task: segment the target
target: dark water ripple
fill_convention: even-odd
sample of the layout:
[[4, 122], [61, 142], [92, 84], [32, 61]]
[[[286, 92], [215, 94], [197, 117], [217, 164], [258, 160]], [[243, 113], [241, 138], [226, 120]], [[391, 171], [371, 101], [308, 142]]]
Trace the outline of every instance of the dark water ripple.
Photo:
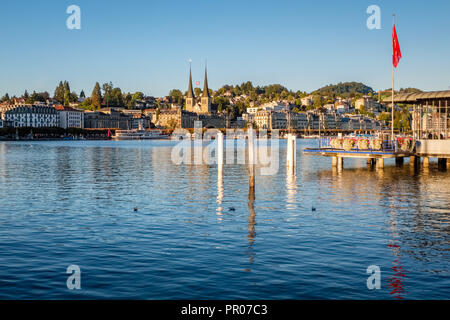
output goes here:
[[[249, 199], [246, 167], [239, 165], [224, 165], [223, 186], [218, 185], [216, 166], [172, 165], [170, 157], [172, 141], [137, 142], [87, 141], [83, 142], [67, 141], [63, 142], [0, 142], [0, 299], [101, 299], [105, 298], [172, 299], [387, 299], [448, 299], [450, 291], [450, 177], [448, 172], [439, 172], [435, 163], [429, 170], [414, 171], [407, 163], [401, 168], [388, 161], [384, 171], [367, 169], [364, 160], [347, 160], [343, 172], [332, 171], [330, 159], [305, 156], [300, 151], [315, 141], [299, 141], [297, 177], [288, 176], [283, 165], [275, 176], [257, 176], [254, 202]], [[72, 264], [80, 265], [82, 273], [82, 290], [68, 290], [66, 268]], [[383, 273], [381, 290], [368, 290], [366, 286], [368, 265], [378, 265]], [[281, 165], [284, 161], [285, 142], [281, 142]]]

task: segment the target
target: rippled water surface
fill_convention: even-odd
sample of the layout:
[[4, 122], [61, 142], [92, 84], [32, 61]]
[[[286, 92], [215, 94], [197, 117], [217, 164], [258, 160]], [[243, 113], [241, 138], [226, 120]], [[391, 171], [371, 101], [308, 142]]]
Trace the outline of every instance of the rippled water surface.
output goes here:
[[[391, 299], [450, 299], [450, 173], [439, 171], [434, 162], [429, 169], [413, 170], [406, 161], [404, 167], [397, 167], [389, 159], [384, 170], [369, 169], [363, 159], [346, 160], [344, 172], [332, 171], [330, 159], [301, 154], [304, 147], [316, 145], [316, 141], [298, 140], [297, 175], [287, 174], [285, 166], [285, 141], [280, 142], [280, 170], [274, 176], [261, 176], [257, 170], [255, 195], [249, 194], [247, 168], [239, 164], [225, 164], [222, 179], [218, 179], [217, 165], [173, 165], [170, 158], [173, 141], [120, 141], [0, 142], [0, 299], [102, 299], [106, 298], [143, 299]], [[66, 268], [73, 263], [81, 267], [81, 290], [68, 290]], [[381, 268], [381, 290], [368, 290], [366, 268], [375, 264]]]

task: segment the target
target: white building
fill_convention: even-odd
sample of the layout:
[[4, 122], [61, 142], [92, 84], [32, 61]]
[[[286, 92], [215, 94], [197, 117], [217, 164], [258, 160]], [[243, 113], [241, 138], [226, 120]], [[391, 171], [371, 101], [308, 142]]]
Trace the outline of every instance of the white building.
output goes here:
[[302, 107], [303, 106], [307, 106], [305, 107], [312, 106], [313, 104], [313, 96], [311, 95], [304, 98], [301, 98]]
[[343, 103], [339, 103], [335, 106], [336, 112], [336, 113], [340, 114], [344, 114], [348, 112], [349, 110], [350, 109], [348, 104]]
[[3, 120], [11, 123], [13, 127], [56, 127], [59, 125], [58, 120], [58, 116], [57, 111], [53, 107], [43, 106], [36, 106], [18, 106], [5, 112], [2, 116]]
[[270, 110], [264, 111], [266, 110], [259, 110], [254, 116], [254, 121], [259, 129], [267, 129], [271, 130], [276, 129], [284, 129], [288, 128], [288, 121], [286, 112], [277, 112]]
[[328, 113], [333, 113], [335, 110], [335, 105], [333, 104], [325, 104], [323, 107], [326, 109]]
[[59, 125], [60, 127], [65, 129], [70, 128], [79, 128], [83, 129], [84, 127], [84, 112], [80, 110], [75, 109], [71, 107], [67, 107], [60, 105], [53, 107], [57, 110], [58, 114]]
[[259, 111], [271, 111], [278, 112], [282, 111], [287, 110], [287, 108], [285, 104], [278, 102], [274, 101], [272, 102], [266, 103], [259, 106], [247, 108], [247, 113], [250, 114], [254, 115], [255, 114]]

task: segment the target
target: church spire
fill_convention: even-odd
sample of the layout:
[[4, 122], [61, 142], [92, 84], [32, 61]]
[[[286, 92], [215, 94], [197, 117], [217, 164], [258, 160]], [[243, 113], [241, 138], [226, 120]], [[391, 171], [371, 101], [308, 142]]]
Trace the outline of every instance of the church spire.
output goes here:
[[191, 98], [194, 99], [195, 97], [192, 85], [191, 67], [191, 66], [190, 64], [189, 82], [189, 85], [187, 93], [187, 98]]
[[207, 67], [205, 64], [205, 73], [204, 84], [204, 88], [202, 93], [202, 97], [208, 97], [209, 99], [210, 95], [209, 97], [209, 92], [207, 78]]

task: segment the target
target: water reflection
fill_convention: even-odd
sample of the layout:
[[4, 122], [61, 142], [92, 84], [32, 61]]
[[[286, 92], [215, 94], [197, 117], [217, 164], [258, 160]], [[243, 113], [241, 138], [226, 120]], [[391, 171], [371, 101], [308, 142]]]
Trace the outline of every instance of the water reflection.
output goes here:
[[407, 294], [404, 284], [404, 279], [405, 281], [407, 271], [405, 271], [401, 263], [400, 258], [400, 246], [395, 244], [390, 244], [387, 246], [393, 249], [393, 253], [395, 257], [392, 268], [391, 268], [393, 273], [389, 279], [389, 283], [388, 285], [391, 289], [390, 294], [397, 299], [404, 299]]
[[297, 178], [295, 172], [287, 170], [286, 179], [286, 209], [291, 210], [296, 210], [297, 208], [297, 188], [298, 190], [297, 182]]
[[[401, 245], [409, 248], [402, 253], [410, 255], [419, 260], [426, 261], [430, 256], [439, 256], [448, 261], [445, 252], [450, 242], [449, 230], [450, 226], [450, 191], [448, 187], [450, 180], [448, 173], [431, 169], [419, 170], [411, 170], [410, 166], [397, 167], [393, 166], [387, 166], [382, 170], [370, 170], [358, 168], [345, 168], [341, 173], [334, 170], [322, 170], [318, 172], [319, 189], [326, 189], [330, 191], [330, 199], [333, 203], [332, 210], [336, 212], [350, 212], [355, 205], [365, 208], [359, 215], [363, 224], [370, 219], [369, 215], [381, 216], [385, 215], [390, 218], [386, 221], [387, 228], [391, 233], [389, 237], [395, 240], [397, 245]], [[397, 271], [402, 271], [399, 260], [395, 262]], [[401, 251], [395, 250], [396, 255]], [[307, 179], [314, 179], [310, 175]]]
[[[251, 186], [249, 186], [248, 201], [248, 209], [249, 213], [248, 218], [248, 236], [247, 234], [248, 241], [248, 245], [247, 254], [249, 258], [249, 263], [253, 265], [255, 258], [255, 254], [253, 250], [253, 246], [255, 241], [256, 235], [255, 227], [256, 223], [256, 215], [254, 207], [255, 195], [255, 188]], [[251, 271], [251, 269], [247, 267], [246, 271]]]
[[223, 179], [223, 164], [219, 165], [218, 164], [217, 179], [217, 210], [216, 210], [218, 218], [217, 217], [218, 221], [222, 221], [223, 209], [222, 203], [223, 201], [224, 196]]
[[[0, 278], [13, 279], [3, 287], [0, 279], [0, 298], [74, 298], [60, 283], [61, 266], [78, 262], [86, 267], [92, 290], [80, 293], [82, 298], [138, 298], [173, 299], [202, 297], [238, 299], [244, 295], [250, 299], [309, 299], [313, 298], [360, 299], [427, 298], [440, 299], [448, 297], [450, 209], [450, 176], [430, 166], [429, 170], [412, 170], [410, 166], [396, 167], [387, 163], [384, 170], [368, 169], [363, 161], [348, 160], [343, 171], [332, 170], [330, 159], [299, 155], [296, 175], [287, 174], [284, 165], [274, 176], [262, 176], [257, 169], [255, 188], [249, 186], [247, 165], [227, 163], [221, 170], [215, 166], [171, 163], [171, 143], [151, 141], [141, 143], [131, 142], [76, 142], [18, 143], [0, 144], [0, 260], [3, 266]], [[378, 264], [384, 273], [382, 290], [368, 291], [363, 282], [367, 265]], [[30, 289], [29, 283], [35, 283], [37, 289]], [[308, 203], [318, 210], [313, 214]]]

